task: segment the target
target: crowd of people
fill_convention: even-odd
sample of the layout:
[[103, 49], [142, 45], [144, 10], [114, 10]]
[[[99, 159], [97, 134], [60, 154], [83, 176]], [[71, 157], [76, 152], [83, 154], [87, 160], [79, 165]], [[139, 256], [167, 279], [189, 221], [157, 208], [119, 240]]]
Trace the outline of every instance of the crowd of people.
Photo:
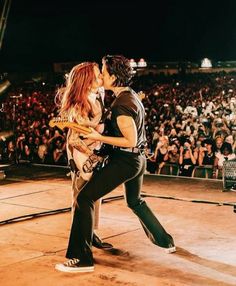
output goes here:
[[202, 75], [185, 82], [176, 80], [166, 84], [159, 85], [155, 85], [150, 89], [146, 91], [146, 96], [143, 102], [146, 109], [146, 128], [149, 145], [149, 166], [148, 171], [152, 173], [161, 173], [162, 169], [167, 163], [178, 165], [178, 174], [184, 176], [192, 176], [195, 166], [205, 166], [212, 167], [212, 177], [216, 178], [222, 169], [223, 163], [226, 160], [235, 159], [236, 143], [236, 110], [235, 81], [236, 79], [234, 75]]
[[[166, 166], [176, 166], [176, 175], [187, 176], [192, 176], [194, 168], [198, 166], [206, 166], [212, 168], [211, 178], [217, 178], [224, 161], [235, 158], [236, 148], [236, 74], [192, 74], [184, 76], [161, 76], [152, 74], [135, 77], [133, 81], [133, 88], [137, 91], [143, 91], [144, 96], [142, 100], [146, 111], [147, 152], [146, 152], [148, 164], [147, 169], [148, 173], [162, 174]], [[56, 91], [59, 86], [36, 83], [32, 83], [19, 87], [13, 87], [8, 91], [2, 104], [0, 115], [0, 162], [13, 163], [23, 160], [37, 163], [67, 165], [66, 144], [67, 129], [62, 130], [56, 127], [49, 127], [49, 121], [59, 113], [54, 101]], [[105, 102], [108, 106], [113, 98], [107, 94]], [[4, 136], [8, 130], [12, 131], [12, 136]]]
[[67, 165], [67, 160], [65, 146], [66, 130], [61, 130], [49, 127], [49, 120], [55, 116], [57, 112], [54, 101], [55, 91], [55, 86], [44, 86], [32, 84], [24, 87], [13, 89], [7, 94], [4, 104], [4, 112], [0, 113], [1, 119], [1, 130], [0, 135], [3, 131], [12, 130], [12, 137], [1, 136], [0, 145], [1, 162], [16, 163], [22, 160], [37, 163], [52, 164]]

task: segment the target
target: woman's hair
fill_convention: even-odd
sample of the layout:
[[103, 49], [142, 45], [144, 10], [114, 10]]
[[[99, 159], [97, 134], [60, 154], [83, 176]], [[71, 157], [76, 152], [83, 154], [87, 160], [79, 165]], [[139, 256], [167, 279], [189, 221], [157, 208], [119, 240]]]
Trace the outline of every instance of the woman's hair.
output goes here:
[[189, 143], [191, 146], [192, 143], [190, 139], [189, 138], [185, 138], [184, 143], [183, 141], [183, 146], [185, 143]]
[[110, 76], [113, 75], [117, 76], [115, 82], [114, 80], [113, 86], [126, 86], [131, 83], [130, 82], [134, 74], [133, 69], [130, 64], [130, 61], [122, 55], [106, 55], [108, 56], [104, 56], [102, 60], [105, 65]]
[[205, 139], [204, 142], [203, 140], [201, 145], [204, 147], [206, 145], [204, 144], [211, 145], [211, 149], [213, 153], [214, 152], [216, 151], [216, 147], [215, 143], [212, 139], [209, 138]]
[[226, 142], [224, 142], [221, 147], [220, 150], [223, 155], [223, 151], [225, 150], [229, 150], [228, 151], [231, 155], [233, 153], [232, 146], [230, 143]]
[[90, 90], [92, 83], [95, 79], [94, 66], [99, 66], [93, 62], [84, 62], [73, 67], [68, 76], [66, 82], [65, 86], [58, 89], [55, 99], [55, 103], [59, 106], [60, 114], [62, 116], [68, 116], [72, 108], [79, 112], [81, 116], [88, 116], [91, 110], [91, 107], [88, 101], [88, 94]]

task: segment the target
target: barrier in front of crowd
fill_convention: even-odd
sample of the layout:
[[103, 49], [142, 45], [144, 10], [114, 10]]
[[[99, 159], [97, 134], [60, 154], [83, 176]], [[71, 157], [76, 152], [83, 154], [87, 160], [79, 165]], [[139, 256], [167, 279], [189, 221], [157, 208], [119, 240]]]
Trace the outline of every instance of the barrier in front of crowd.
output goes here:
[[236, 160], [234, 159], [232, 160], [224, 161], [223, 164], [222, 176], [223, 180], [223, 189], [226, 190], [236, 191]]

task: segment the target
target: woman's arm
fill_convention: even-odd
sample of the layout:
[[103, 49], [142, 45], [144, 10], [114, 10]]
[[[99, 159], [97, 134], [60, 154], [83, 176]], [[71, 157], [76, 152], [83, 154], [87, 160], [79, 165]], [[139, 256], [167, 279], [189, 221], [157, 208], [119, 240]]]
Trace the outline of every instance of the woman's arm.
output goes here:
[[191, 147], [189, 147], [190, 156], [191, 160], [194, 165], [196, 164], [196, 160], [193, 154]]
[[164, 163], [165, 162], [168, 161], [169, 157], [169, 152], [166, 152], [166, 153], [163, 158]]
[[183, 163], [183, 146], [181, 146], [180, 149], [179, 163], [181, 166]]
[[199, 153], [198, 162], [199, 166], [202, 166], [203, 162], [204, 156], [205, 155], [203, 147], [200, 147], [199, 149]]
[[217, 173], [219, 159], [217, 158], [219, 157], [215, 157], [214, 162], [213, 169], [212, 178], [216, 179], [217, 175], [216, 173]]

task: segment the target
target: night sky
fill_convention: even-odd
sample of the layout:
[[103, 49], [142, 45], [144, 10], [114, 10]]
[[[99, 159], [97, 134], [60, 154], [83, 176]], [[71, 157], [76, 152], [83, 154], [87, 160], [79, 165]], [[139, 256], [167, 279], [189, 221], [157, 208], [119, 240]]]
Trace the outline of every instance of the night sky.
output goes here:
[[129, 58], [139, 59], [144, 58], [148, 61], [199, 61], [204, 57], [208, 57], [213, 60], [236, 60], [236, 0], [213, 1], [205, 0], [154, 1], [144, 0], [139, 4], [135, 1], [102, 1], [80, 0], [75, 1], [67, 0], [62, 1], [48, 0], [13, 0], [8, 18], [2, 49], [0, 53], [0, 71], [21, 70], [48, 70], [54, 62], [61, 62], [93, 60], [100, 62], [103, 55], [108, 54], [122, 54]]

